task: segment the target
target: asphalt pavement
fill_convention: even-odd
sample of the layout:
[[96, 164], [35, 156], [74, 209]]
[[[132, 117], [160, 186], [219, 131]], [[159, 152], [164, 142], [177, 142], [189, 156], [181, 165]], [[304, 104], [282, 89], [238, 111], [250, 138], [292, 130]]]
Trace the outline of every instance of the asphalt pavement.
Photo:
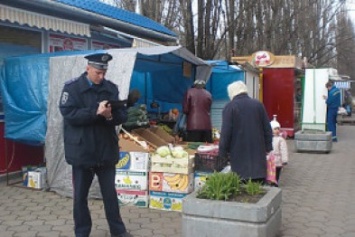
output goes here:
[[[289, 163], [282, 172], [280, 184], [282, 191], [282, 225], [279, 237], [355, 237], [355, 231], [355, 166], [355, 126], [345, 125], [338, 126], [338, 134], [339, 142], [333, 144], [333, 148], [329, 154], [315, 153], [296, 153], [294, 149], [294, 140], [288, 140], [288, 146], [290, 154]], [[0, 237], [73, 237], [72, 199], [61, 196], [53, 192], [38, 191], [13, 185], [8, 186], [3, 178], [0, 184]], [[147, 208], [129, 207], [121, 207], [121, 213], [128, 230], [134, 237], [181, 237], [181, 213], [155, 210]], [[103, 209], [102, 200], [89, 200], [93, 224], [91, 237], [110, 237]]]

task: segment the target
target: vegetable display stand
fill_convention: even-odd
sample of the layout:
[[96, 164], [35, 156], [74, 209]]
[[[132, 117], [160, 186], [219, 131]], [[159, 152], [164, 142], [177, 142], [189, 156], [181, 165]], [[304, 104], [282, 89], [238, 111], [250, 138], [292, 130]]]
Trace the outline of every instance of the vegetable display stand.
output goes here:
[[155, 153], [151, 155], [151, 167], [149, 177], [150, 203], [148, 207], [155, 209], [182, 212], [182, 200], [185, 196], [193, 191], [194, 185], [194, 176], [193, 172], [194, 162], [194, 156], [189, 156], [188, 152], [184, 150], [184, 148], [180, 146], [162, 146], [157, 149]]
[[187, 196], [183, 200], [182, 223], [182, 236], [185, 237], [197, 236], [212, 237], [216, 236], [231, 237], [276, 237], [281, 226], [281, 208], [282, 196], [281, 189], [277, 188], [271, 187], [261, 199], [256, 203], [243, 203], [232, 201], [225, 201], [201, 199], [196, 198], [197, 193], [196, 191]]

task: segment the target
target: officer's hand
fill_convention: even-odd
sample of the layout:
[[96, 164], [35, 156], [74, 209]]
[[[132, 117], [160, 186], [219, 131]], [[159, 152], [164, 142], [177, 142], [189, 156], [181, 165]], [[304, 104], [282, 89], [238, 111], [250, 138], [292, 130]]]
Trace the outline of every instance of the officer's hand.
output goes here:
[[107, 100], [103, 100], [105, 101], [100, 102], [97, 110], [97, 115], [99, 115], [103, 116], [107, 119], [113, 118], [112, 117], [111, 110], [111, 107]]

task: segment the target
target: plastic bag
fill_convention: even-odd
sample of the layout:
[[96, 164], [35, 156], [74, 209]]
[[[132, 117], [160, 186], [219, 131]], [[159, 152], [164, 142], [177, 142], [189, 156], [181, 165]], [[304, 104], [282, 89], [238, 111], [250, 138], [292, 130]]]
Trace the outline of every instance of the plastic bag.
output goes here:
[[186, 132], [186, 114], [182, 113], [180, 113], [177, 118], [177, 120], [173, 130], [174, 134], [182, 134]]
[[266, 180], [268, 183], [273, 184], [271, 183], [277, 184], [276, 175], [276, 169], [275, 156], [272, 151], [267, 156], [267, 175]]
[[231, 166], [229, 165], [226, 166], [219, 172], [223, 173], [227, 173], [231, 172]]

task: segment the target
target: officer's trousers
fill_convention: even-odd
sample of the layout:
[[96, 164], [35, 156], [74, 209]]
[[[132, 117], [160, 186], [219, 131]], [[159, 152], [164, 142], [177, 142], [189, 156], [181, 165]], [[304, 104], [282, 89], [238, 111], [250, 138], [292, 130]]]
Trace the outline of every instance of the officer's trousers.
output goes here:
[[126, 232], [125, 226], [122, 220], [119, 209], [117, 194], [115, 188], [115, 166], [105, 167], [101, 166], [99, 167], [88, 168], [74, 167], [72, 168], [73, 174], [73, 189], [74, 209], [73, 213], [74, 217], [75, 231], [75, 237], [89, 237], [91, 231], [92, 223], [90, 212], [88, 206], [88, 194], [95, 174], [97, 175], [103, 199], [104, 207], [106, 216], [111, 234], [114, 235], [119, 235]]

